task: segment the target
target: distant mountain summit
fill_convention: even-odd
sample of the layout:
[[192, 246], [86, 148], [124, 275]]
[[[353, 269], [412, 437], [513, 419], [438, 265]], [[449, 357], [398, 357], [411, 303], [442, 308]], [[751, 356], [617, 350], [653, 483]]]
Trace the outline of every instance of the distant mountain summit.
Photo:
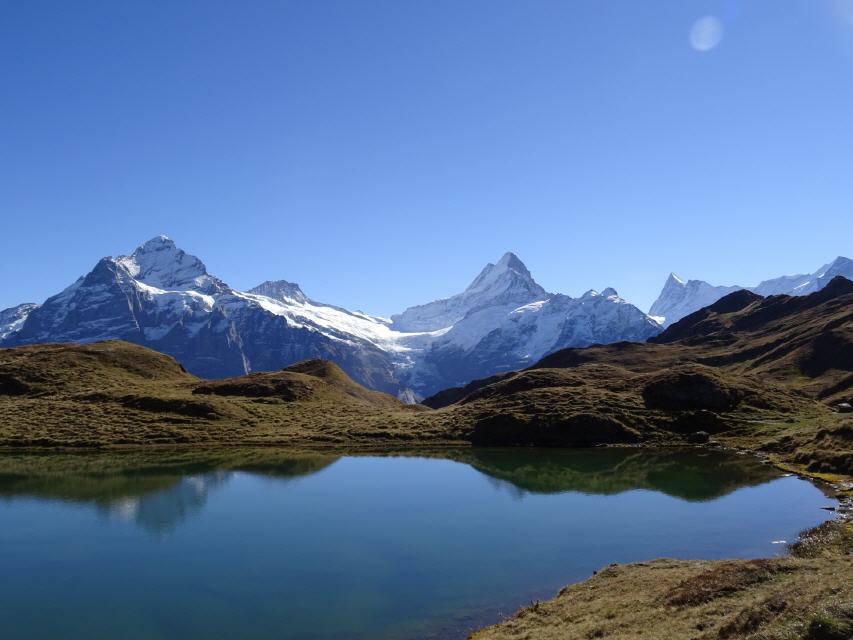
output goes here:
[[672, 272], [668, 277], [658, 298], [651, 307], [648, 313], [666, 327], [702, 308], [712, 304], [728, 294], [741, 289], [747, 289], [762, 296], [785, 294], [790, 295], [806, 295], [820, 290], [835, 277], [840, 275], [849, 279], [853, 278], [853, 261], [845, 257], [840, 257], [810, 274], [804, 274], [784, 276], [764, 281], [753, 287], [737, 286], [715, 286], [700, 280], [682, 280]]
[[255, 287], [249, 290], [249, 293], [265, 296], [284, 303], [307, 303], [308, 299], [297, 284], [288, 282], [284, 280], [266, 281]]
[[208, 294], [222, 293], [229, 288], [220, 280], [209, 275], [202, 261], [178, 248], [170, 238], [161, 235], [150, 240], [139, 247], [129, 256], [121, 256], [114, 261], [121, 265], [137, 282], [163, 290], [192, 291]]
[[480, 376], [479, 372], [488, 371], [490, 375], [527, 366], [549, 353], [569, 345], [578, 346], [627, 340], [642, 341], [660, 332], [660, 325], [637, 308], [619, 297], [614, 289], [608, 288], [601, 294], [591, 289], [579, 299], [547, 292], [535, 281], [527, 268], [515, 254], [507, 253], [495, 264], [489, 263], [463, 292], [449, 298], [410, 308], [398, 315], [392, 316], [392, 328], [401, 331], [426, 331], [434, 333], [410, 374], [411, 382], [416, 389], [439, 389], [463, 384]]
[[392, 316], [393, 327], [397, 330], [405, 332], [418, 331], [433, 331], [453, 326], [469, 314], [480, 309], [516, 307], [534, 300], [547, 298], [548, 294], [535, 281], [527, 268], [515, 254], [508, 252], [496, 264], [488, 263], [470, 285], [461, 293], [448, 298], [409, 308], [400, 314]]
[[683, 281], [674, 273], [670, 273], [658, 298], [651, 306], [648, 314], [666, 326], [697, 310], [714, 302], [727, 294], [742, 288], [738, 286], [715, 286], [700, 280]]
[[853, 260], [840, 256], [828, 264], [823, 266], [812, 274], [784, 276], [762, 282], [751, 290], [763, 296], [782, 294], [795, 295], [807, 295], [823, 289], [832, 279], [840, 275], [850, 280], [853, 275]]
[[238, 291], [209, 273], [200, 259], [180, 249], [167, 236], [158, 236], [139, 246], [130, 255], [102, 258], [90, 272], [40, 305], [22, 305], [0, 313], [0, 347], [49, 342], [89, 342], [118, 338], [173, 355], [189, 372], [214, 379], [258, 371], [277, 370], [301, 360], [321, 358], [335, 362], [360, 384], [413, 401], [447, 387], [531, 363], [552, 351], [566, 347], [626, 340], [644, 340], [660, 331], [659, 325], [608, 287], [601, 293], [591, 291], [579, 298], [545, 292], [516, 254], [506, 252], [496, 264], [488, 263], [466, 289], [455, 296], [407, 309], [388, 320], [314, 301], [295, 284], [284, 280], [269, 280], [248, 291]]

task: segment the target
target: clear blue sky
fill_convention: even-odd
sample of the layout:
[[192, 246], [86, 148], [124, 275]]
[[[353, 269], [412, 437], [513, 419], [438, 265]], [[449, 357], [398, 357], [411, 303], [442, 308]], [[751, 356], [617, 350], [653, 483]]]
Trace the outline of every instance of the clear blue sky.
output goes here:
[[[573, 295], [610, 286], [646, 310], [670, 271], [723, 284], [749, 284], [784, 273], [809, 271], [840, 254], [853, 255], [853, 21], [845, 21], [838, 0], [663, 1], [610, 0], [160, 1], [134, 2], [9, 0], [0, 4], [0, 307], [47, 298], [90, 269], [100, 256], [125, 253], [161, 232], [206, 262], [210, 271], [240, 289], [277, 277], [298, 282], [313, 298], [384, 315], [458, 291], [486, 264], [510, 249], [521, 257], [544, 288]], [[716, 16], [724, 31], [716, 47], [715, 21], [701, 23], [691, 45], [691, 30], [702, 16]]]

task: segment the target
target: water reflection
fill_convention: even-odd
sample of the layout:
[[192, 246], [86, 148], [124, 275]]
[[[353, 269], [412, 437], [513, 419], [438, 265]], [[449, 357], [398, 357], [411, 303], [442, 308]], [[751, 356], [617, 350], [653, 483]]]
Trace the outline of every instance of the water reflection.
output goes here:
[[189, 453], [167, 451], [112, 453], [25, 454], [0, 455], [0, 496], [9, 499], [29, 497], [92, 504], [104, 518], [133, 522], [146, 531], [160, 535], [168, 534], [188, 518], [203, 511], [210, 494], [228, 483], [237, 471], [267, 476], [283, 482], [318, 472], [337, 460], [338, 456], [311, 454], [297, 454], [272, 450], [237, 450], [233, 451]]
[[[267, 449], [206, 452], [153, 452], [78, 454], [20, 454], [0, 456], [0, 496], [8, 499], [33, 498], [90, 504], [105, 518], [132, 522], [151, 534], [167, 535], [206, 507], [209, 495], [227, 484], [237, 471], [266, 477], [281, 483], [316, 474], [336, 462], [341, 456], [332, 454], [302, 453]], [[656, 491], [691, 502], [719, 498], [739, 488], [761, 484], [779, 476], [776, 470], [749, 457], [721, 452], [694, 450], [593, 449], [575, 450], [475, 449], [394, 454], [443, 458], [469, 465], [488, 478], [497, 491], [508, 491], [519, 500], [529, 493], [543, 494], [574, 492], [605, 495], [640, 489]]]
[[177, 526], [189, 517], [200, 512], [207, 503], [208, 494], [225, 484], [232, 477], [232, 472], [216, 472], [208, 474], [188, 476], [180, 479], [170, 488], [138, 496], [128, 496], [96, 505], [99, 512], [104, 518], [133, 522], [146, 531], [159, 535], [165, 535], [175, 530]]
[[688, 449], [597, 448], [593, 449], [540, 449], [519, 451], [511, 449], [472, 449], [461, 457], [479, 471], [495, 480], [495, 486], [507, 489], [519, 497], [529, 493], [545, 494], [575, 491], [584, 493], [608, 495], [638, 489], [652, 490], [693, 502], [719, 498], [741, 487], [761, 484], [780, 476], [778, 471], [750, 456], [741, 456], [721, 451]]

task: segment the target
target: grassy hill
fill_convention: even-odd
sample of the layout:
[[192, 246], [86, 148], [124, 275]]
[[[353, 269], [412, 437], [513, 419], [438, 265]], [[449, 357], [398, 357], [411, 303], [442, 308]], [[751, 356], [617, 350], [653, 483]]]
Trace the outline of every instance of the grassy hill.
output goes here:
[[173, 358], [145, 348], [117, 340], [90, 344], [48, 344], [0, 350], [0, 447], [60, 447], [134, 445], [168, 445], [194, 443], [240, 444], [367, 444], [382, 441], [439, 440], [446, 434], [416, 427], [417, 418], [426, 408], [406, 405], [387, 395], [358, 386], [333, 363], [318, 361], [299, 362], [281, 371], [214, 381], [200, 379], [187, 373]]
[[317, 360], [298, 363], [282, 370], [214, 381], [195, 378], [169, 357], [138, 346], [116, 341], [82, 345], [42, 345], [0, 350], [0, 447], [136, 446], [199, 443], [239, 445], [386, 446], [462, 443], [485, 445], [591, 446], [603, 444], [679, 444], [715, 439], [725, 444], [756, 449], [814, 472], [853, 474], [853, 420], [831, 409], [850, 397], [853, 384], [853, 283], [839, 277], [820, 292], [804, 297], [776, 296], [764, 298], [739, 291], [679, 321], [649, 343], [624, 343], [555, 352], [529, 369], [474, 382], [463, 388], [447, 390], [424, 402], [432, 407], [405, 405], [392, 397], [357, 385], [332, 363]]

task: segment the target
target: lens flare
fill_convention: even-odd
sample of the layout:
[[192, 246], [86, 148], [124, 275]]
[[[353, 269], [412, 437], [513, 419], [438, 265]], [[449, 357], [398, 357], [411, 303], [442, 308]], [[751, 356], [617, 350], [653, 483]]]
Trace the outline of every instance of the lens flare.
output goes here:
[[843, 20], [853, 27], [853, 0], [837, 0], [837, 6], [839, 14]]
[[695, 51], [706, 52], [711, 50], [718, 46], [723, 36], [723, 24], [718, 17], [711, 16], [706, 16], [697, 20], [693, 25], [689, 34], [689, 40], [690, 44]]

